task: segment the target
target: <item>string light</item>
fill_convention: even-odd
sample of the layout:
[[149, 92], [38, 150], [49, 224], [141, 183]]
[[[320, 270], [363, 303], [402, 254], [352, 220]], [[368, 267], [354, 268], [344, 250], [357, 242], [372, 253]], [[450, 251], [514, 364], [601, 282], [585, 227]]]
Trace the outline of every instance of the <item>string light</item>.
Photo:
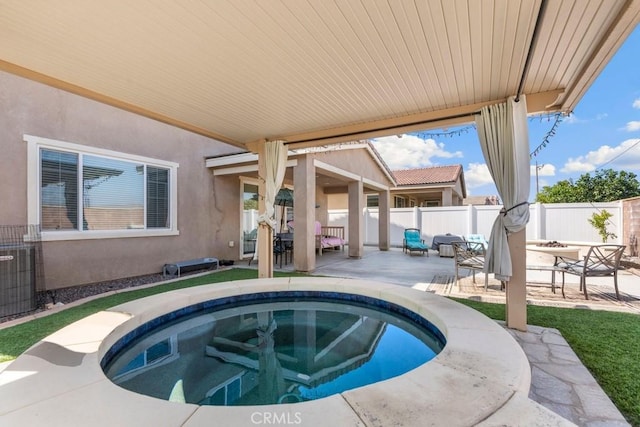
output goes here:
[[415, 136], [422, 139], [434, 139], [436, 138], [460, 136], [469, 132], [476, 129], [475, 125], [469, 125], [464, 127], [449, 131], [435, 132], [430, 132], [420, 131], [407, 133], [407, 135]]
[[[563, 113], [556, 113], [552, 115], [546, 115], [547, 121], [549, 121], [554, 117], [554, 122], [551, 128], [543, 138], [542, 142], [530, 153], [530, 158], [534, 158], [540, 153], [542, 149], [546, 147], [549, 142], [550, 138], [554, 136], [557, 128], [561, 122], [565, 114]], [[539, 116], [541, 121], [545, 118], [544, 114], [543, 116]]]
[[[475, 124], [471, 124], [454, 130], [437, 132], [419, 131], [406, 133], [409, 135], [423, 139], [448, 138], [449, 137], [459, 136], [477, 130]], [[551, 130], [547, 134], [543, 140], [543, 143], [530, 155], [533, 157], [547, 144], [550, 137], [554, 135], [557, 127], [561, 121], [565, 113], [547, 113], [528, 117], [528, 121], [538, 120], [541, 122], [545, 120], [548, 121], [555, 120]]]

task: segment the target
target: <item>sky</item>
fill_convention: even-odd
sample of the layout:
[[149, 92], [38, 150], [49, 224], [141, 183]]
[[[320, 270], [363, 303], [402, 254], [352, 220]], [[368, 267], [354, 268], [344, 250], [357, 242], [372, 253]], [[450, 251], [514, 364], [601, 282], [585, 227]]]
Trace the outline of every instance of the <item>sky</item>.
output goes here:
[[[531, 184], [530, 201], [534, 201], [537, 189], [552, 185], [559, 181], [571, 179], [575, 182], [581, 175], [603, 169], [623, 170], [635, 173], [640, 181], [640, 71], [638, 67], [638, 56], [640, 52], [640, 25], [632, 33], [578, 103], [571, 115], [562, 117], [556, 127], [554, 135], [549, 135], [556, 117], [532, 117], [528, 119], [530, 152], [534, 152], [546, 139], [546, 143], [531, 160]], [[462, 164], [468, 195], [477, 196], [498, 195], [485, 163], [479, 144], [476, 129], [472, 125], [453, 128], [426, 131], [419, 136], [411, 135], [392, 136], [373, 140], [373, 144], [392, 170]], [[539, 175], [536, 182], [536, 168]]]

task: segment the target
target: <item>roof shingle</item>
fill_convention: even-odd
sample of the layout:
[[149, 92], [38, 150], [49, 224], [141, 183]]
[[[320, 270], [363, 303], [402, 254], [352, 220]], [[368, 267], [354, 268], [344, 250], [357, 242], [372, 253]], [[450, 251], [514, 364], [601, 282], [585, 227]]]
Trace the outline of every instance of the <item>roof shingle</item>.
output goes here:
[[451, 165], [449, 166], [441, 166], [425, 168], [398, 170], [392, 171], [398, 186], [405, 185], [421, 185], [430, 184], [453, 183], [457, 180], [462, 170], [462, 165]]

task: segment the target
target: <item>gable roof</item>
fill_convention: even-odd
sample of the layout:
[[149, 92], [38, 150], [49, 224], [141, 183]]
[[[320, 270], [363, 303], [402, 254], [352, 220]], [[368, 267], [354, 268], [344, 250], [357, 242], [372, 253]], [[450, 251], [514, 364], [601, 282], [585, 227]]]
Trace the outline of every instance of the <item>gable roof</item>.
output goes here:
[[434, 167], [397, 170], [392, 171], [398, 186], [419, 185], [442, 184], [451, 184], [456, 182], [463, 172], [462, 165], [449, 165], [447, 166], [438, 166]]

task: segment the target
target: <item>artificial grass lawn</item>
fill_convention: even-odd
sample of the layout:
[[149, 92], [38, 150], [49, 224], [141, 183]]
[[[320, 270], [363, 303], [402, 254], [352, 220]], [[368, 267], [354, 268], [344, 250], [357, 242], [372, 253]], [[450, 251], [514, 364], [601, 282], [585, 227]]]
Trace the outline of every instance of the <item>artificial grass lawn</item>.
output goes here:
[[[528, 305], [527, 310], [527, 324], [558, 329], [580, 359], [631, 425], [640, 427], [640, 316], [635, 314], [604, 311], [536, 306]], [[506, 307], [502, 304], [490, 304], [467, 300], [455, 299], [457, 301], [473, 308], [496, 320], [504, 320]]]
[[[90, 301], [75, 307], [69, 308], [59, 312], [8, 328], [0, 329], [0, 363], [14, 359], [40, 340], [67, 325], [92, 314], [129, 301], [173, 290], [207, 284], [237, 280], [254, 279], [258, 277], [258, 270], [236, 268], [155, 286], [123, 292]], [[307, 276], [299, 273], [290, 273], [286, 274], [275, 272], [274, 277], [294, 276], [292, 275]]]
[[[528, 306], [528, 324], [557, 328], [625, 417], [634, 426], [640, 426], [640, 360], [640, 316], [627, 313], [535, 306]], [[91, 314], [128, 301], [176, 289], [234, 280], [257, 278], [257, 270], [231, 269], [210, 274], [147, 288], [134, 290], [100, 298], [60, 312], [5, 329], [0, 329], [0, 362], [12, 360], [38, 341], [65, 326]], [[468, 300], [455, 300], [481, 312], [493, 319], [504, 320], [505, 308], [503, 304], [491, 304]], [[275, 273], [276, 277], [302, 275], [295, 273]]]

